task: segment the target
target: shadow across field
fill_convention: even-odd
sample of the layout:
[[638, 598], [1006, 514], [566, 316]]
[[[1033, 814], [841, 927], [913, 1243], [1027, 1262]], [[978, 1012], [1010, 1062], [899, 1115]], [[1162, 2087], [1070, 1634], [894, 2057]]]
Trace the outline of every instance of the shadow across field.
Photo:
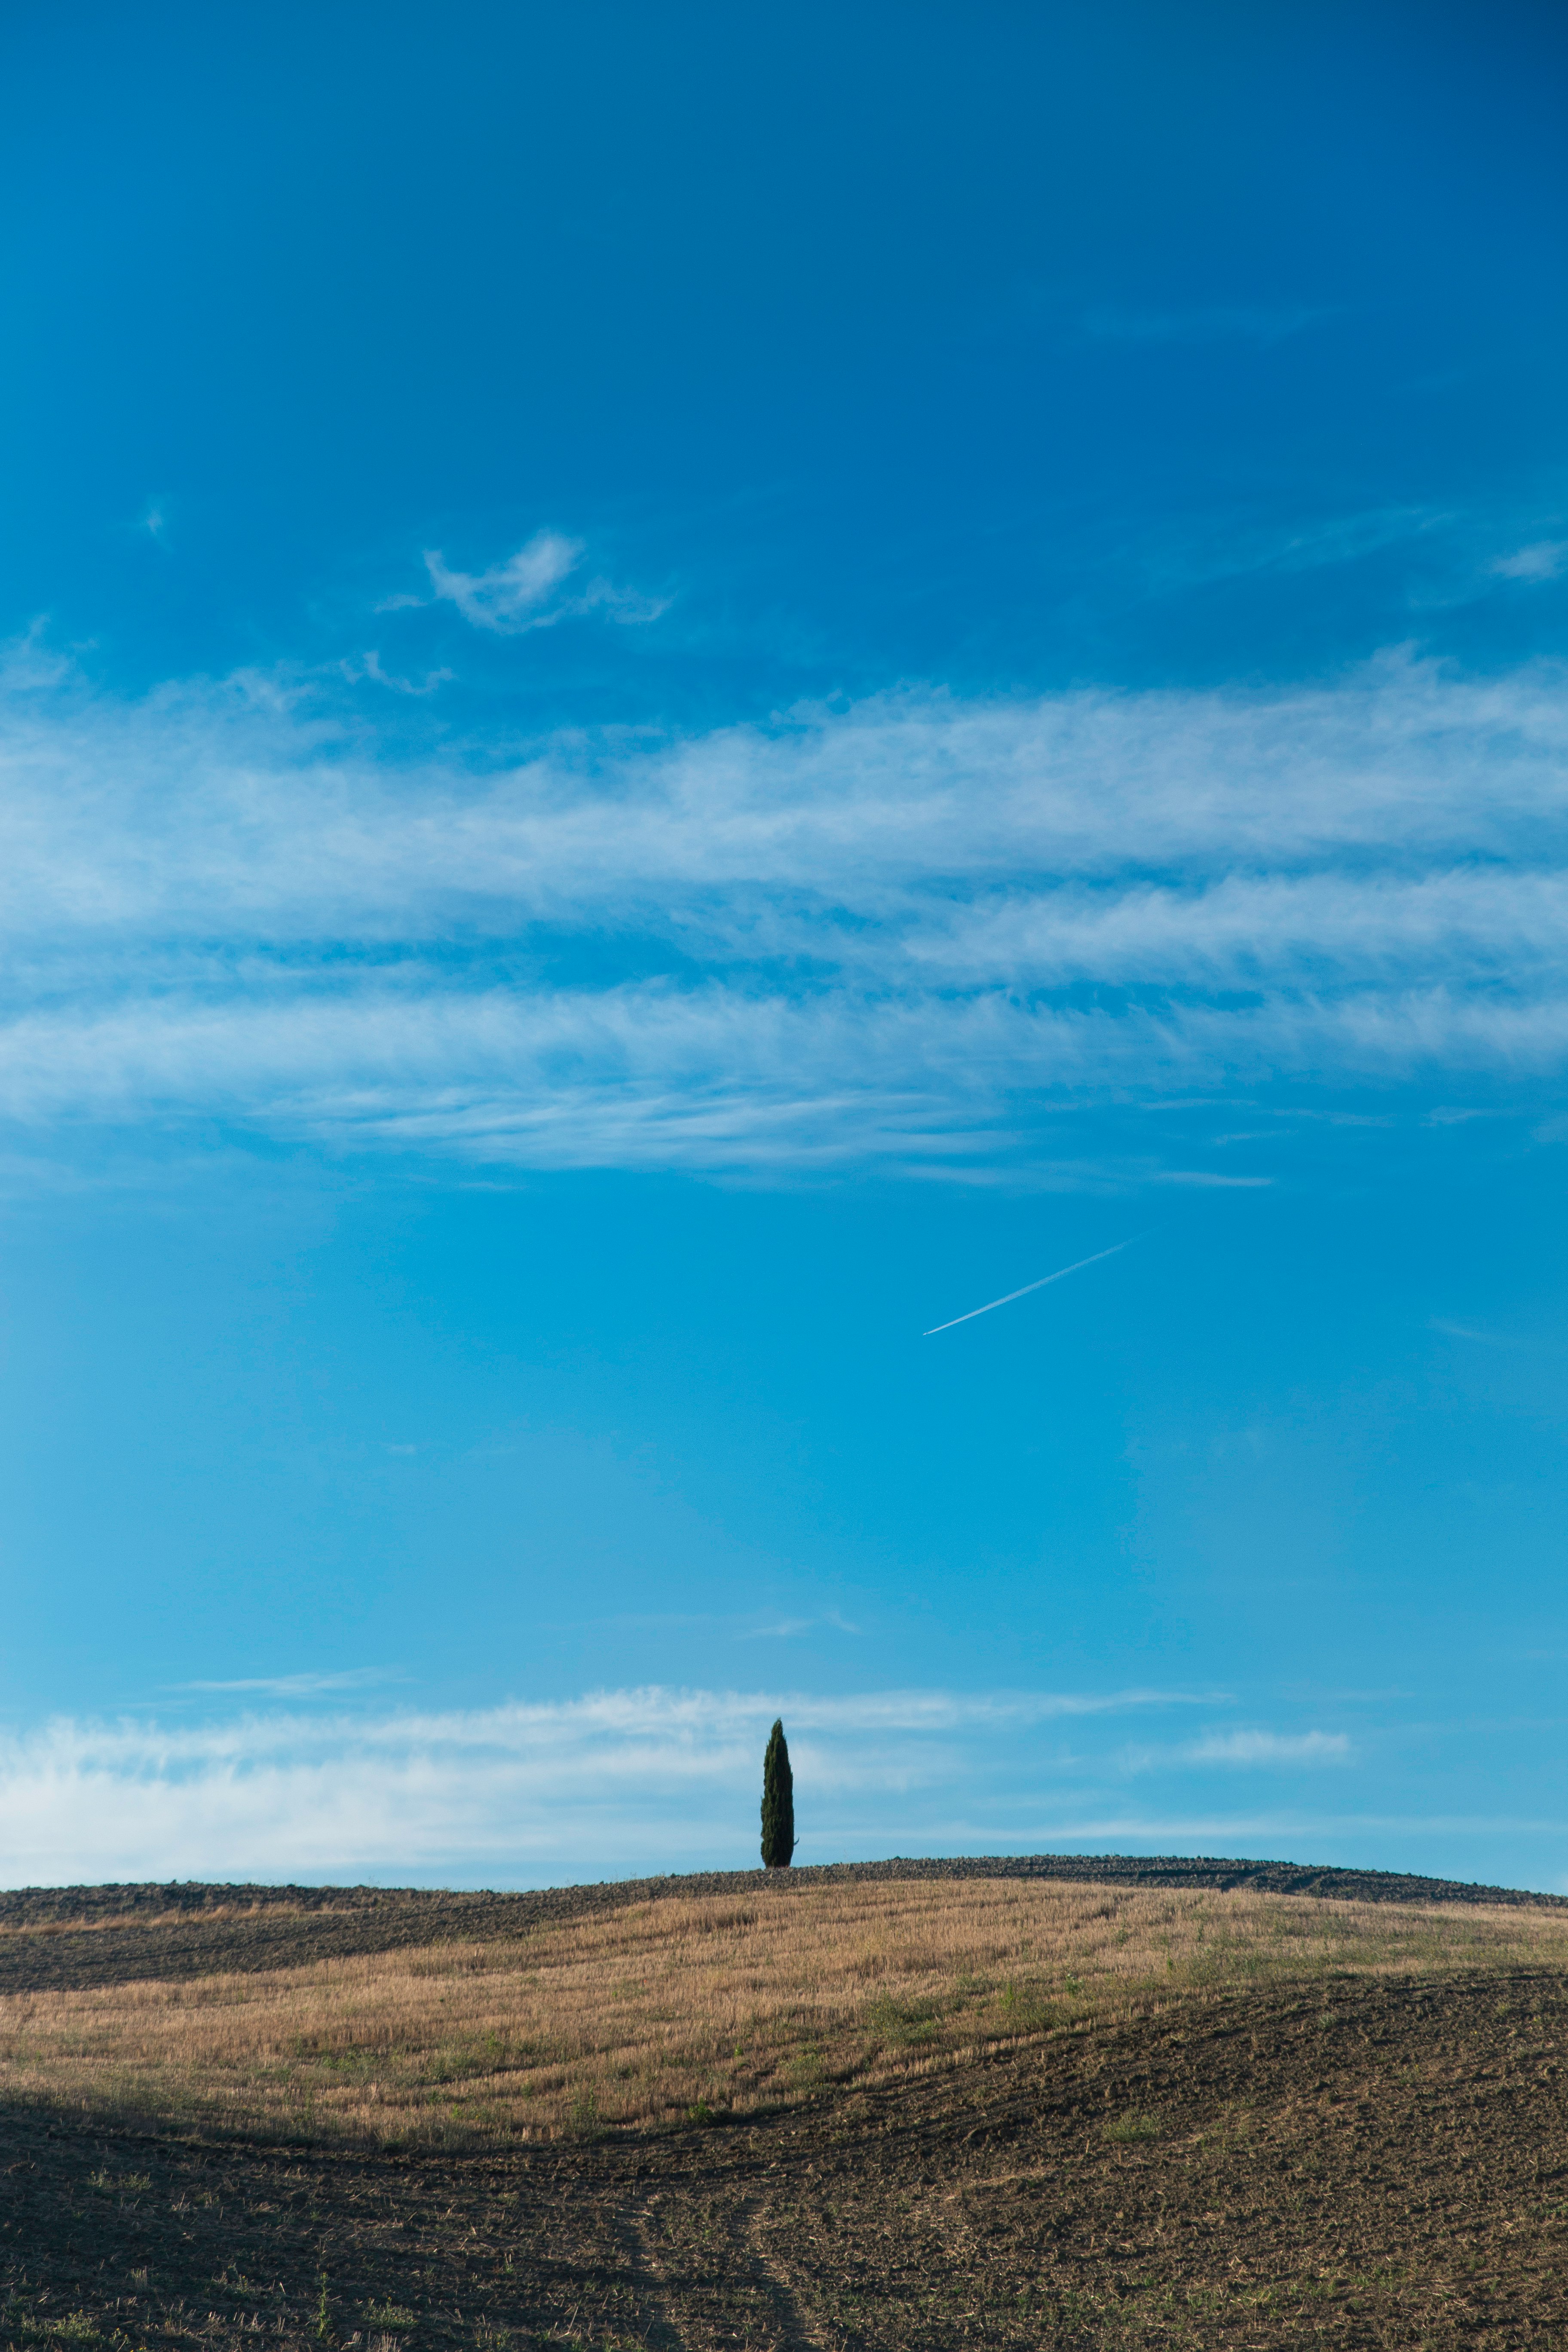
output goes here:
[[323, 2347], [652, 2347], [652, 2352], [998, 2347], [1512, 2346], [1563, 2343], [1568, 2329], [1568, 2078], [1563, 2063], [1568, 1990], [1558, 1970], [1514, 1970], [1427, 1982], [1378, 1979], [1176, 1999], [1160, 2010], [977, 2057], [967, 2066], [730, 2125], [468, 2156], [216, 2144], [0, 2114], [0, 2340], [20, 2345]]

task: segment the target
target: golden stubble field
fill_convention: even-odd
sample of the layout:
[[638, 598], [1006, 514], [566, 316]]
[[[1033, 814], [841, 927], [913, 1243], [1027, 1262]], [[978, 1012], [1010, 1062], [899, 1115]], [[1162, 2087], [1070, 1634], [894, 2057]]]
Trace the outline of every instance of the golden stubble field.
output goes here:
[[1092, 2032], [1100, 2024], [1269, 1983], [1568, 1967], [1568, 1912], [1465, 1906], [1407, 1906], [1243, 1893], [1127, 1890], [1090, 1885], [973, 1880], [837, 1885], [776, 1895], [672, 1896], [540, 1928], [506, 1941], [455, 1942], [254, 1973], [12, 1994], [0, 2002], [0, 2098], [79, 2116], [173, 2124], [270, 2137], [409, 2146], [498, 2146], [777, 2110], [839, 2087], [932, 2074], [1005, 2045]]

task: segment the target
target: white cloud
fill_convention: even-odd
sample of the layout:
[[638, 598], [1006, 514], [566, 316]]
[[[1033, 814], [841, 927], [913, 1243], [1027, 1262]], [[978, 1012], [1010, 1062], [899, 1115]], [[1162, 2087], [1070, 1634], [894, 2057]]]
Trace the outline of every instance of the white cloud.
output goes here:
[[1348, 1762], [1352, 1748], [1348, 1736], [1314, 1730], [1298, 1734], [1280, 1734], [1255, 1728], [1209, 1732], [1184, 1751], [1192, 1761], [1245, 1767]]
[[1528, 583], [1542, 582], [1557, 577], [1568, 565], [1568, 540], [1536, 541], [1493, 561], [1487, 568], [1495, 575]]
[[472, 625], [500, 633], [538, 625], [541, 610], [581, 560], [583, 545], [556, 532], [541, 531], [505, 562], [476, 576], [447, 568], [439, 551], [427, 551], [425, 561], [435, 597], [451, 602]]
[[896, 1692], [825, 1698], [801, 1694], [652, 1689], [602, 1691], [576, 1700], [464, 1712], [327, 1717], [281, 1713], [195, 1725], [60, 1721], [0, 1742], [0, 1884], [44, 1884], [180, 1878], [429, 1877], [520, 1883], [592, 1877], [605, 1871], [748, 1864], [755, 1856], [752, 1787], [772, 1719], [784, 1716], [801, 1797], [804, 1859], [833, 1859], [845, 1833], [889, 1843], [942, 1831], [941, 1790], [977, 1782], [1001, 1756], [1016, 1780], [1017, 1744], [1043, 1724], [1212, 1701], [1212, 1696], [1148, 1690], [1078, 1694]]
[[[1415, 1087], [1550, 1083], [1568, 1054], [1568, 674], [1551, 663], [1479, 678], [1394, 656], [1335, 682], [1267, 692], [1081, 692], [973, 699], [916, 689], [700, 734], [563, 736], [500, 766], [473, 744], [419, 760], [345, 725], [287, 677], [195, 681], [130, 704], [89, 693], [34, 637], [16, 651], [0, 701], [0, 1118], [63, 1137], [74, 1123], [226, 1118], [275, 1132], [527, 1163], [792, 1171], [871, 1160], [967, 1175], [1041, 1153], [1040, 1119], [1097, 1102], [1144, 1104], [1284, 1086]], [[451, 576], [496, 625], [554, 607], [571, 543], [523, 571]], [[1143, 1129], [1144, 1173], [1208, 1182], [1239, 1171], [1169, 1160]], [[1079, 1146], [1061, 1181], [1103, 1181], [1107, 1162]]]
[[831, 1611], [820, 1616], [791, 1618], [740, 1628], [733, 1637], [742, 1641], [796, 1638], [823, 1626], [850, 1635], [858, 1635], [861, 1630], [837, 1612]]
[[644, 622], [656, 617], [664, 605], [599, 578], [587, 581], [569, 598], [556, 593], [581, 565], [584, 544], [551, 530], [542, 530], [505, 562], [480, 573], [470, 574], [447, 567], [440, 551], [426, 551], [424, 559], [435, 600], [449, 602], [474, 626], [497, 635], [516, 635], [597, 611], [621, 622]]
[[341, 666], [343, 677], [351, 684], [366, 681], [382, 686], [395, 693], [417, 698], [425, 698], [437, 692], [441, 685], [451, 682], [455, 673], [445, 667], [431, 668], [418, 680], [402, 677], [385, 670], [378, 650], [372, 648], [355, 659], [345, 660]]

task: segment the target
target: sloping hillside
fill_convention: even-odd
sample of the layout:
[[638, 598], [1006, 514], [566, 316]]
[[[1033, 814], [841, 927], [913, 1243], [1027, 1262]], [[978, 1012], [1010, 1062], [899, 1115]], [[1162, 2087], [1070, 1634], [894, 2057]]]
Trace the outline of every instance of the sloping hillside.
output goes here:
[[[5, 2197], [0, 2223], [8, 2340], [398, 2345], [780, 2346], [1556, 2343], [1568, 2328], [1561, 2256], [1568, 2213], [1568, 1912], [1561, 1905], [1292, 1896], [1240, 1886], [930, 1873], [753, 1884], [673, 1882], [500, 1921], [485, 1898], [267, 1896], [251, 1908], [223, 1889], [115, 1909], [110, 1896], [0, 1925], [12, 1989], [0, 2000]], [[248, 1933], [377, 1916], [393, 1931], [377, 1948], [263, 1958], [198, 1972], [193, 1932], [214, 1932], [213, 1958]], [[178, 1963], [160, 1978], [142, 1965], [163, 1935]]]

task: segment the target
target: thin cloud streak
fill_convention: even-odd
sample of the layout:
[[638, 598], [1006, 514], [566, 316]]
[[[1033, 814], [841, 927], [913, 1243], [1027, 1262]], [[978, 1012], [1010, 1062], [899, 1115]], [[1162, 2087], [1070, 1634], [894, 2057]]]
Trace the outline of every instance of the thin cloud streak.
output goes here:
[[281, 1697], [337, 1694], [354, 1689], [369, 1687], [399, 1677], [393, 1669], [362, 1668], [331, 1672], [304, 1671], [291, 1675], [221, 1680], [196, 1680], [172, 1686], [178, 1691], [200, 1694], [258, 1695]]
[[922, 1336], [934, 1336], [1054, 1284], [1084, 1268], [1119, 1253], [1131, 1244], [1130, 1241], [1124, 1241], [1028, 1284], [1013, 1292], [926, 1331]]
[[1298, 1734], [1281, 1734], [1265, 1730], [1241, 1729], [1209, 1732], [1189, 1747], [1185, 1753], [1191, 1761], [1232, 1766], [1280, 1766], [1347, 1762], [1351, 1755], [1351, 1742], [1346, 1735], [1312, 1730]]

